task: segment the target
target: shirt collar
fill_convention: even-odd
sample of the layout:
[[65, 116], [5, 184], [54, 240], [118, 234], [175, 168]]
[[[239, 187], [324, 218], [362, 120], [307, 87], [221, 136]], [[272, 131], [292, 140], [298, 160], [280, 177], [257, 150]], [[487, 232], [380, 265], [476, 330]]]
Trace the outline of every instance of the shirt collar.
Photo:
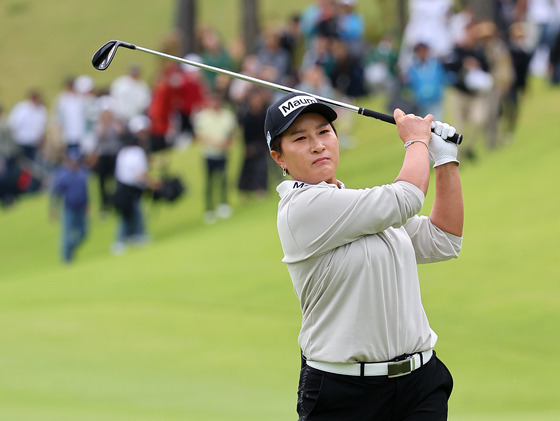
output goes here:
[[279, 194], [281, 198], [285, 197], [290, 191], [296, 189], [300, 189], [309, 186], [318, 186], [336, 188], [344, 189], [345, 185], [339, 180], [337, 180], [339, 186], [332, 184], [323, 181], [317, 184], [311, 184], [296, 180], [285, 180], [278, 185], [276, 189]]

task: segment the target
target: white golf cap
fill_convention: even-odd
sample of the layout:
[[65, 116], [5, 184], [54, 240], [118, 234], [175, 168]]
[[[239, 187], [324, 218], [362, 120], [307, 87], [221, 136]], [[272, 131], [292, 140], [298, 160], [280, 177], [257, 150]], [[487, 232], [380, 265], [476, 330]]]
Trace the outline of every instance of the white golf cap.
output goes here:
[[131, 133], [136, 134], [143, 130], [148, 130], [151, 126], [151, 121], [147, 116], [143, 115], [137, 115], [133, 117], [132, 117], [129, 122], [128, 124], [128, 128]]
[[[185, 56], [184, 59], [194, 62], [199, 63], [203, 63], [202, 58], [198, 55], [194, 53], [190, 53]], [[198, 67], [186, 64], [187, 63], [182, 63], [181, 66], [182, 70], [186, 72], [196, 72], [200, 70]]]
[[83, 94], [90, 92], [94, 87], [94, 82], [92, 78], [86, 75], [82, 75], [78, 77], [77, 77], [74, 82], [74, 88], [78, 93]]

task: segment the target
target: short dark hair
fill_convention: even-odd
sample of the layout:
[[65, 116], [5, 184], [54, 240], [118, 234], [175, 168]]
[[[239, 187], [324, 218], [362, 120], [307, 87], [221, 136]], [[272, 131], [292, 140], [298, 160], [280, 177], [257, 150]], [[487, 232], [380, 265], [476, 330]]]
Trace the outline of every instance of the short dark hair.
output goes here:
[[270, 143], [270, 150], [272, 151], [276, 151], [282, 154], [281, 141], [281, 135], [277, 135]]

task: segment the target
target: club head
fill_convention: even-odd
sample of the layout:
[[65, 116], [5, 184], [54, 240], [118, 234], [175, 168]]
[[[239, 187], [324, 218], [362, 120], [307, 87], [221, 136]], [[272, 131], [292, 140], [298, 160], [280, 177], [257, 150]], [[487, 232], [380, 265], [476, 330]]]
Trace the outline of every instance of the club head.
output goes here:
[[111, 40], [98, 49], [95, 53], [92, 58], [92, 64], [94, 68], [101, 71], [107, 69], [112, 61], [117, 51], [118, 47], [123, 47], [135, 50], [136, 46], [132, 44], [117, 40]]

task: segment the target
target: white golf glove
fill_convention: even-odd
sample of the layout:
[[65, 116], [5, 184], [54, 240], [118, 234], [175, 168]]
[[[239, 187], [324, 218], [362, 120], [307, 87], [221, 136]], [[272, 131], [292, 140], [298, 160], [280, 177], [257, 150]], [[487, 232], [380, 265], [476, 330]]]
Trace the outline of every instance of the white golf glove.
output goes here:
[[456, 129], [448, 124], [437, 121], [432, 121], [431, 126], [433, 130], [429, 144], [429, 150], [432, 161], [434, 162], [433, 168], [451, 162], [460, 163], [457, 159], [457, 144], [445, 141], [445, 139], [452, 137], [456, 133]]

